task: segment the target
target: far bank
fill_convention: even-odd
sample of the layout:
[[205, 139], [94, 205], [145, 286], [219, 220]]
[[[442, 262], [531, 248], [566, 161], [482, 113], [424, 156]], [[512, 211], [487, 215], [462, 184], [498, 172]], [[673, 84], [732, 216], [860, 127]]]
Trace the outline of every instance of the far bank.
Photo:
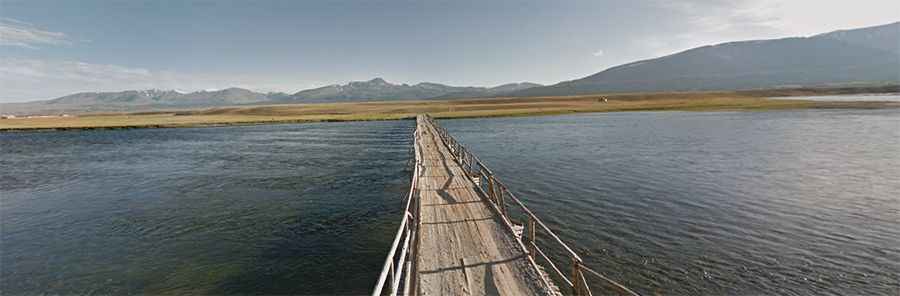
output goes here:
[[802, 99], [807, 96], [814, 96], [865, 93], [866, 89], [843, 88], [815, 89], [793, 89], [711, 92], [627, 93], [556, 97], [504, 98], [443, 100], [374, 102], [298, 104], [243, 106], [188, 110], [122, 113], [87, 114], [74, 116], [20, 118], [0, 120], [0, 131], [69, 130], [150, 128], [164, 128], [291, 123], [334, 121], [397, 120], [414, 118], [416, 114], [428, 113], [437, 118], [457, 118], [548, 115], [588, 112], [658, 111], [717, 111], [721, 110], [754, 111], [797, 109], [835, 108], [854, 109], [900, 108], [899, 102], [860, 101], [818, 101]]

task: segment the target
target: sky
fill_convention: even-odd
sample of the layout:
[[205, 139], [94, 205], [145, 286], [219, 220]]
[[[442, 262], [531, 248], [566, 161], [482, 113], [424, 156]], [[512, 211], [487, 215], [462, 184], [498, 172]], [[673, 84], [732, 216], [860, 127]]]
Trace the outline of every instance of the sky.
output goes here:
[[77, 92], [140, 89], [172, 89], [184, 91], [241, 87], [259, 91], [294, 92], [303, 89], [380, 77], [395, 83], [433, 82], [464, 86], [488, 86], [525, 81], [548, 84], [580, 78], [619, 64], [665, 55], [699, 46], [739, 40], [808, 36], [835, 30], [871, 26], [900, 21], [900, 0], [812, 1], [747, 0], [517, 1], [460, 0], [386, 1], [207, 1], [93, 1], [0, 0], [0, 103], [49, 99]]

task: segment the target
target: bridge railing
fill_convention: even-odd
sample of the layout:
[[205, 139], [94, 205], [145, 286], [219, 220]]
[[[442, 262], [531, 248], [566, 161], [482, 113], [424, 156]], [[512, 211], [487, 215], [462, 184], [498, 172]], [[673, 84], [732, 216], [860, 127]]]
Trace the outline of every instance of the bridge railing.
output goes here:
[[[437, 124], [430, 116], [425, 116], [425, 120], [431, 124], [460, 165], [474, 181], [478, 188], [487, 198], [493, 207], [500, 215], [509, 229], [516, 235], [519, 242], [528, 255], [530, 260], [537, 268], [539, 261], [549, 266], [553, 277], [560, 279], [573, 294], [578, 296], [591, 295], [588, 279], [599, 280], [598, 286], [608, 287], [613, 292], [620, 295], [637, 296], [640, 295], [603, 274], [585, 266], [583, 259], [575, 252], [549, 227], [538, 217], [496, 177], [492, 171], [476, 156], [458, 142], [443, 128]], [[551, 246], [556, 246], [567, 259], [566, 261], [556, 260], [547, 255], [547, 251], [538, 246], [538, 240], [550, 242]], [[568, 267], [568, 272], [563, 272], [562, 268]], [[546, 285], [553, 286], [547, 281]]]
[[405, 208], [401, 222], [386, 259], [381, 273], [372, 294], [373, 296], [390, 295], [395, 295], [399, 293], [401, 279], [405, 279], [407, 283], [405, 291], [414, 280], [415, 274], [407, 271], [412, 269], [410, 260], [407, 260], [411, 252], [415, 252], [414, 248], [418, 224], [417, 219], [419, 219], [417, 201], [415, 194], [418, 189], [417, 181], [421, 165], [421, 153], [418, 141], [414, 140], [418, 137], [420, 131], [418, 125], [414, 133], [413, 143], [415, 160], [410, 189], [405, 201]]

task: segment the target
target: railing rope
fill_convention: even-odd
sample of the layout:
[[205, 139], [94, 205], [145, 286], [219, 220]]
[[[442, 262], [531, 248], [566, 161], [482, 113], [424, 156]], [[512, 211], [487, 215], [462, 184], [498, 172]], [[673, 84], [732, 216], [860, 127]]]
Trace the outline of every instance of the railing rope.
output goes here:
[[[417, 181], [422, 161], [420, 148], [416, 140], [421, 132], [417, 126], [414, 135], [414, 147], [415, 161], [410, 190], [406, 198], [406, 204], [402, 219], [387, 256], [381, 273], [372, 292], [372, 296], [380, 296], [384, 293], [385, 283], [389, 285], [388, 295], [396, 295], [399, 284], [401, 279], [404, 275], [405, 263], [407, 255], [411, 248], [410, 243], [415, 240], [411, 239], [415, 232], [413, 224], [409, 220], [417, 220], [418, 217], [414, 215], [413, 209], [415, 196], [417, 189]], [[399, 247], [401, 247], [399, 257], [395, 259]], [[415, 276], [407, 274], [406, 276]], [[402, 245], [399, 243], [403, 241]]]
[[621, 284], [594, 270], [589, 268], [586, 266], [582, 266], [582, 269], [590, 274], [602, 279], [618, 290], [622, 294], [632, 296], [641, 296], [635, 292]]
[[[527, 225], [521, 225], [517, 227], [525, 227], [522, 238], [517, 238], [533, 262], [540, 258], [547, 262], [554, 272], [571, 288], [574, 295], [581, 296], [592, 296], [584, 270], [612, 286], [620, 293], [631, 296], [640, 296], [640, 295], [611, 279], [585, 266], [581, 257], [576, 253], [557, 235], [513, 194], [474, 153], [470, 152], [455, 139], [442, 127], [436, 124], [430, 116], [425, 115], [424, 120], [429, 123], [456, 159], [471, 177], [473, 181], [503, 218], [511, 228], [516, 221], [510, 217], [508, 210], [508, 200], [518, 207], [525, 216]], [[570, 275], [566, 276], [538, 245], [536, 238], [538, 227], [542, 229], [541, 233], [548, 236], [565, 251], [571, 261]]]

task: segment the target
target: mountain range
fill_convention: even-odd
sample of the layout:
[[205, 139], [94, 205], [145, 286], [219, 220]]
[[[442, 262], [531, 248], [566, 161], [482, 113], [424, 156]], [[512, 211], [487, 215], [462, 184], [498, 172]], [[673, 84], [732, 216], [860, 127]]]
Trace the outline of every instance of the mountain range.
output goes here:
[[292, 95], [282, 98], [282, 101], [297, 102], [330, 102], [388, 100], [432, 99], [449, 98], [488, 97], [510, 92], [541, 86], [541, 85], [527, 82], [521, 83], [511, 83], [489, 88], [483, 87], [462, 87], [433, 83], [419, 83], [414, 85], [390, 83], [381, 78], [376, 78], [368, 81], [359, 81], [341, 85], [333, 85], [312, 89], [300, 91]]
[[220, 90], [191, 92], [187, 93], [171, 90], [133, 90], [114, 92], [82, 92], [50, 100], [19, 103], [0, 104], [0, 113], [25, 114], [37, 113], [100, 112], [113, 112], [226, 106], [256, 104], [313, 103], [336, 102], [403, 100], [418, 100], [458, 98], [490, 97], [542, 85], [527, 82], [506, 84], [494, 87], [466, 87], [452, 86], [435, 83], [419, 83], [414, 85], [390, 83], [380, 77], [367, 81], [356, 81], [341, 85], [333, 85], [300, 91], [293, 94], [277, 92], [261, 93], [241, 88], [231, 88]]
[[169, 90], [156, 90], [78, 93], [46, 101], [0, 104], [0, 113], [131, 111], [140, 110], [258, 104], [303, 103], [400, 100], [417, 100], [492, 97], [553, 96], [622, 92], [720, 90], [811, 86], [838, 84], [871, 83], [900, 84], [900, 22], [885, 25], [849, 30], [837, 31], [806, 37], [731, 42], [694, 48], [670, 55], [616, 66], [586, 77], [547, 86], [531, 83], [513, 83], [492, 87], [464, 87], [425, 82], [412, 85], [390, 83], [381, 78], [304, 90], [294, 93], [261, 93], [239, 88], [186, 93]]
[[732, 42], [695, 48], [659, 58], [644, 60], [620, 65], [586, 77], [549, 86], [532, 88], [507, 94], [511, 96], [547, 96], [572, 95], [613, 92], [723, 90], [809, 86], [863, 82], [870, 83], [900, 83], [900, 22], [852, 30], [843, 30], [807, 37]]

